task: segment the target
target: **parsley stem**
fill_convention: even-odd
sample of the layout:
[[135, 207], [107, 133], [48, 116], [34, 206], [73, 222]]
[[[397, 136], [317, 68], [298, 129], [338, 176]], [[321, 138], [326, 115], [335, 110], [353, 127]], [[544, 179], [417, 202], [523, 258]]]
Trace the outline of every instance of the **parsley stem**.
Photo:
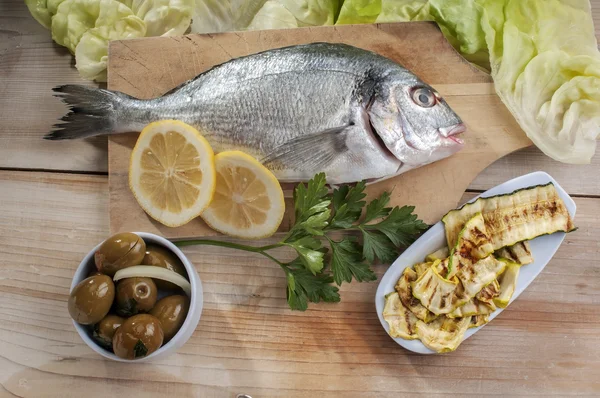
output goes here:
[[279, 243], [263, 246], [258, 247], [245, 245], [240, 244], [231, 242], [214, 240], [206, 239], [195, 239], [193, 240], [185, 240], [172, 242], [177, 246], [182, 247], [196, 245], [205, 245], [222, 247], [245, 251], [249, 252], [258, 253], [268, 258], [278, 264], [285, 269], [285, 265], [274, 257], [265, 251], [283, 246], [283, 244]]
[[259, 247], [244, 245], [232, 242], [214, 240], [206, 239], [196, 239], [192, 240], [185, 240], [172, 242], [177, 246], [180, 247], [196, 245], [207, 245], [214, 246], [223, 247], [245, 251], [260, 253], [264, 251], [272, 249], [277, 248], [283, 245], [282, 243], [278, 243]]
[[205, 239], [195, 239], [193, 240], [186, 240], [173, 242], [176, 246], [180, 247], [196, 245], [207, 245], [214, 246], [223, 247], [245, 251], [254, 252], [261, 252], [263, 249], [260, 247], [249, 246], [231, 242]]
[[268, 245], [260, 247], [258, 248], [262, 251], [266, 251], [272, 249], [278, 248], [284, 245], [282, 244], [284, 243], [279, 242], [278, 243], [270, 245]]

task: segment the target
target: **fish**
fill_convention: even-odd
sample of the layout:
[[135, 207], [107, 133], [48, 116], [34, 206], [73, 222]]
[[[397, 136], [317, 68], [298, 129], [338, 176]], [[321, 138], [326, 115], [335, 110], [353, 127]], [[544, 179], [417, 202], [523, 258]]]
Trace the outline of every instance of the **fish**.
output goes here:
[[329, 184], [380, 181], [453, 155], [465, 145], [461, 137], [466, 129], [460, 117], [454, 112], [437, 91], [399, 63], [373, 52], [342, 43], [311, 43], [274, 49], [233, 59], [208, 70], [154, 99], [138, 99], [120, 92], [77, 85], [65, 85], [53, 88], [55, 92], [71, 109], [45, 138], [51, 140], [74, 139], [102, 135], [140, 131], [149, 123], [165, 119], [180, 120], [195, 127], [204, 135], [216, 153], [232, 149], [245, 151], [259, 160], [282, 182], [305, 182], [319, 172], [325, 172]]

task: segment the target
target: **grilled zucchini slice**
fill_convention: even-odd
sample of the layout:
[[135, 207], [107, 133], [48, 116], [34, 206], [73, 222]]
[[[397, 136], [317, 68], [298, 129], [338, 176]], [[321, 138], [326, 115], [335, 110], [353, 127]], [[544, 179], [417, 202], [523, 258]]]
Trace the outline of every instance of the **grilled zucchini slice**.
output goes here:
[[429, 323], [418, 321], [416, 327], [418, 337], [425, 346], [434, 351], [441, 353], [454, 351], [462, 342], [465, 333], [471, 323], [471, 316], [461, 318], [453, 318], [441, 317]]
[[475, 298], [473, 298], [463, 305], [457, 308], [447, 315], [447, 317], [452, 318], [460, 318], [468, 316], [483, 315], [487, 315], [491, 313], [496, 310], [496, 305], [492, 302], [490, 303], [481, 301]]
[[426, 270], [432, 266], [433, 262], [425, 262], [421, 263], [418, 263], [413, 266], [414, 269], [417, 275], [417, 277], [420, 277]]
[[436, 260], [442, 260], [448, 258], [449, 254], [449, 250], [448, 247], [444, 247], [426, 256], [425, 261], [430, 262], [432, 262]]
[[418, 320], [415, 315], [406, 308], [402, 303], [397, 292], [394, 292], [387, 295], [383, 313], [384, 320], [388, 323], [390, 330], [389, 334], [393, 337], [398, 337], [410, 340], [418, 338], [416, 332], [416, 324]]
[[520, 265], [514, 262], [505, 259], [501, 259], [506, 265], [506, 269], [503, 274], [499, 277], [500, 289], [498, 297], [494, 299], [494, 303], [501, 308], [505, 308], [509, 303], [514, 293], [520, 269]]
[[531, 251], [529, 241], [524, 241], [508, 247], [503, 248], [496, 252], [496, 256], [508, 259], [512, 261], [521, 265], [526, 265], [532, 263], [534, 260]]
[[417, 273], [412, 269], [407, 267], [398, 281], [395, 288], [403, 305], [419, 319], [427, 323], [436, 318], [436, 315], [432, 313], [423, 306], [418, 299], [413, 296], [410, 284], [418, 279]]
[[494, 299], [499, 296], [500, 291], [500, 287], [499, 283], [497, 279], [483, 288], [475, 297], [477, 300], [492, 304]]
[[465, 223], [478, 213], [482, 213], [487, 231], [495, 251], [519, 242], [532, 239], [538, 236], [558, 232], [569, 232], [575, 229], [572, 220], [564, 203], [552, 183], [548, 183], [515, 191], [509, 194], [477, 199], [472, 203], [465, 204], [462, 208], [448, 212], [442, 219], [445, 226], [446, 236], [449, 247], [454, 247], [458, 239], [459, 234]]
[[472, 316], [471, 321], [469, 328], [473, 328], [481, 326], [488, 323], [489, 321], [489, 315], [475, 315], [477, 316]]
[[471, 298], [478, 294], [481, 290], [496, 279], [506, 268], [506, 262], [498, 260], [492, 255], [487, 257], [476, 262], [470, 266], [463, 267], [456, 275], [461, 282], [464, 288], [466, 297]]
[[439, 273], [438, 268], [435, 263], [429, 269], [414, 282], [411, 283], [413, 296], [419, 300], [423, 306], [436, 315], [450, 313], [456, 306], [455, 302], [456, 297], [455, 294], [458, 283], [458, 279], [449, 280], [445, 278]]
[[457, 241], [450, 254], [448, 267], [449, 271], [447, 277], [451, 278], [464, 267], [470, 267], [477, 261], [486, 257], [491, 254], [494, 250], [487, 232], [483, 216], [481, 213], [476, 213], [473, 217], [466, 222], [459, 234]]

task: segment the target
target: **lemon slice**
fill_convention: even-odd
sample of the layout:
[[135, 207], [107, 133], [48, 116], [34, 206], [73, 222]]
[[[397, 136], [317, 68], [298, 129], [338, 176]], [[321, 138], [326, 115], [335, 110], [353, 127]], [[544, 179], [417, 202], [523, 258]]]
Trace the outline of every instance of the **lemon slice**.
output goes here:
[[201, 217], [211, 228], [228, 235], [241, 238], [256, 239], [270, 236], [276, 232], [283, 218], [285, 207], [283, 191], [276, 177], [265, 167], [252, 157], [240, 151], [226, 151], [215, 155], [215, 163], [217, 183], [213, 200], [207, 209], [202, 213]]
[[194, 128], [182, 122], [173, 120], [164, 120], [149, 124], [142, 131], [132, 152], [129, 171], [129, 186], [140, 206], [155, 220], [167, 226], [174, 227], [183, 225], [199, 215], [209, 204], [213, 197], [216, 181], [213, 150], [205, 138]]

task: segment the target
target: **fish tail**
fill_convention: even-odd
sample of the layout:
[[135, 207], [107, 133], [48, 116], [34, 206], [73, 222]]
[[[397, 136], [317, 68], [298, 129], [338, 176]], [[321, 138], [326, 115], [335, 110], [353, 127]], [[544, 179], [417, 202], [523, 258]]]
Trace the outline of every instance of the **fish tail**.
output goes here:
[[121, 93], [78, 85], [64, 85], [53, 88], [55, 95], [69, 106], [70, 112], [61, 118], [61, 121], [53, 126], [53, 131], [43, 137], [44, 139], [53, 140], [76, 139], [117, 132], [117, 119], [118, 111], [124, 99], [132, 98]]

